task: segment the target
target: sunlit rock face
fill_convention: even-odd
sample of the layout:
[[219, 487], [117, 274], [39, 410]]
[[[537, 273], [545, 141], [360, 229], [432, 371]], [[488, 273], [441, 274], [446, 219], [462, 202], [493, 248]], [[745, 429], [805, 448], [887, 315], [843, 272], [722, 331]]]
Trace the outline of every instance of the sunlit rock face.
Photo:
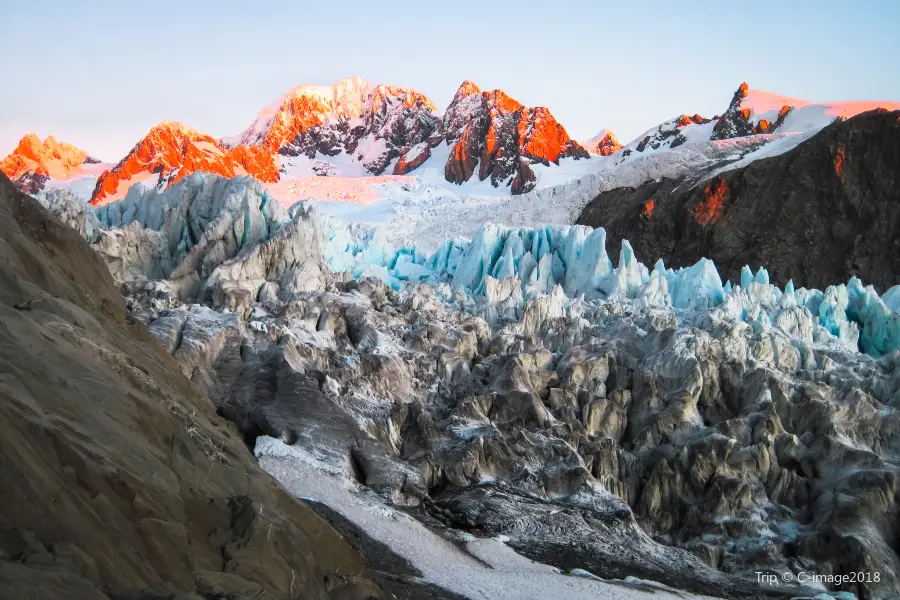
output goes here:
[[211, 137], [179, 123], [163, 122], [156, 126], [118, 163], [99, 177], [91, 201], [95, 206], [123, 198], [132, 185], [143, 182], [151, 183], [148, 187], [164, 187], [198, 171], [230, 177], [248, 174], [263, 182], [277, 181], [278, 175], [273, 157], [252, 149], [240, 148], [232, 150], [224, 147]]
[[67, 142], [59, 142], [51, 135], [41, 141], [36, 134], [28, 134], [22, 138], [16, 148], [0, 162], [0, 168], [22, 192], [34, 195], [44, 188], [50, 179], [62, 180], [81, 175], [90, 175], [93, 170], [91, 165], [98, 165], [101, 161], [90, 156], [84, 151]]
[[[711, 260], [678, 270], [640, 264], [630, 244], [623, 243], [616, 262], [607, 254], [605, 230], [585, 227], [485, 228], [470, 242], [448, 242], [432, 255], [386, 246], [377, 234], [321, 218], [310, 204], [283, 210], [252, 179], [194, 175], [161, 193], [152, 189], [97, 210], [103, 230], [95, 246], [127, 293], [132, 317], [143, 322], [250, 442], [263, 435], [310, 451], [336, 473], [414, 511], [433, 524], [504, 538], [520, 553], [565, 569], [584, 568], [606, 577], [642, 576], [703, 593], [737, 597], [766, 595], [753, 574], [758, 570], [850, 573], [878, 563], [882, 580], [858, 585], [852, 592], [879, 598], [900, 585], [893, 524], [897, 517], [900, 380], [897, 288], [880, 296], [856, 280], [821, 291], [773, 286], [766, 270], [743, 269], [738, 282], [723, 282]], [[785, 588], [784, 595], [809, 596], [811, 591]]]
[[302, 86], [292, 89], [274, 105], [263, 110], [248, 130], [228, 143], [250, 147], [260, 147], [285, 156], [330, 157], [345, 154], [348, 160], [359, 162], [368, 173], [378, 175], [383, 173], [393, 161], [429, 139], [441, 123], [436, 108], [426, 96], [414, 90], [386, 85], [373, 85], [359, 78], [340, 81], [336, 86]]
[[57, 177], [67, 174], [87, 162], [98, 162], [82, 150], [65, 142], [59, 142], [52, 136], [48, 136], [43, 142], [34, 134], [28, 134], [22, 138], [14, 151], [0, 162], [0, 168], [12, 181], [27, 173], [32, 173]]
[[462, 183], [469, 180], [476, 172], [481, 181], [489, 179], [495, 187], [507, 183], [515, 189], [514, 193], [525, 193], [533, 189], [536, 179], [528, 163], [557, 164], [561, 158], [587, 158], [588, 152], [571, 138], [548, 110], [542, 107], [532, 108], [524, 106], [500, 90], [483, 92], [472, 82], [466, 81], [458, 89], [444, 116], [443, 125], [444, 142], [452, 148], [445, 170], [446, 179], [452, 183]]

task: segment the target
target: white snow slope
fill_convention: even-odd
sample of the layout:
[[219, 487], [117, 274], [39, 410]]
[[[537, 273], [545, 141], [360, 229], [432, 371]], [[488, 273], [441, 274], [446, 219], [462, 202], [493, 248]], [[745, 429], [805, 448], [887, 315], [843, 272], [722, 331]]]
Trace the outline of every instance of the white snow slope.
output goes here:
[[413, 518], [387, 506], [374, 494], [361, 491], [340, 469], [312, 456], [299, 446], [288, 446], [275, 439], [263, 436], [258, 438], [255, 451], [261, 466], [294, 496], [319, 501], [334, 509], [378, 541], [384, 543], [422, 572], [424, 580], [473, 600], [545, 600], [549, 599], [594, 600], [601, 598], [612, 600], [672, 600], [703, 597], [675, 591], [658, 584], [650, 584], [657, 588], [651, 593], [630, 587], [624, 582], [605, 581], [583, 572], [576, 576], [563, 574], [554, 567], [532, 561], [518, 554], [498, 539], [477, 538], [462, 532], [458, 539], [466, 551], [430, 530]]

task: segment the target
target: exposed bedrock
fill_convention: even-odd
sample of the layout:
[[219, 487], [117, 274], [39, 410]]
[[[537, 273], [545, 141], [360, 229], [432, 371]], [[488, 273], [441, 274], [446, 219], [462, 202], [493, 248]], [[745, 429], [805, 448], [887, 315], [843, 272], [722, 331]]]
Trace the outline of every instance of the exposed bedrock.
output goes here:
[[714, 260], [722, 276], [736, 281], [744, 264], [767, 267], [775, 283], [782, 285], [792, 278], [798, 286], [820, 287], [855, 276], [883, 291], [900, 282], [900, 113], [875, 110], [831, 125], [787, 153], [754, 161], [745, 167], [721, 173], [698, 183], [687, 179], [664, 179], [633, 188], [619, 188], [599, 194], [583, 211], [577, 223], [606, 228], [614, 253], [625, 238], [631, 242], [643, 261], [663, 258], [668, 266], [687, 266], [705, 256]]

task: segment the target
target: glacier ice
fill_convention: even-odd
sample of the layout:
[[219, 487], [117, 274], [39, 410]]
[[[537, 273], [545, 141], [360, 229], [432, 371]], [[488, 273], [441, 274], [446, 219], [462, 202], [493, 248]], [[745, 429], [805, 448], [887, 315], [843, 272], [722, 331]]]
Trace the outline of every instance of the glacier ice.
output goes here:
[[[498, 304], [490, 313], [496, 316], [520, 314], [527, 300], [562, 289], [566, 302], [615, 300], [630, 301], [639, 306], [692, 311], [719, 308], [735, 319], [745, 321], [761, 332], [775, 326], [803, 336], [800, 343], [825, 343], [876, 356], [900, 350], [900, 285], [890, 289], [883, 297], [854, 277], [846, 284], [828, 286], [825, 291], [798, 288], [790, 280], [782, 290], [770, 283], [769, 272], [762, 266], [754, 273], [749, 266], [743, 267], [739, 283], [723, 282], [712, 259], [703, 258], [689, 268], [669, 269], [659, 259], [651, 270], [637, 260], [630, 242], [623, 241], [618, 263], [615, 267], [606, 250], [606, 231], [602, 228], [554, 225], [532, 228], [510, 228], [494, 224], [484, 224], [471, 241], [447, 240], [431, 255], [426, 255], [414, 248], [392, 248], [381, 230], [324, 218], [325, 256], [334, 271], [350, 271], [354, 277], [375, 276], [399, 291], [405, 283], [449, 284], [451, 291], [485, 299], [489, 305]], [[799, 315], [808, 313], [808, 327]]]
[[[414, 246], [395, 248], [385, 227], [345, 223], [337, 218], [320, 214], [314, 201], [299, 202], [287, 210], [273, 200], [263, 186], [244, 177], [230, 179], [194, 174], [164, 192], [132, 188], [124, 200], [95, 209], [100, 228], [132, 227], [160, 238], [151, 250], [164, 256], [172, 266], [188, 262], [203, 277], [209, 276], [208, 258], [229, 259], [251, 245], [275, 237], [300, 212], [311, 216], [325, 262], [333, 273], [347, 273], [354, 278], [376, 277], [398, 291], [406, 285], [431, 284], [447, 302], [460, 298], [477, 299], [491, 307], [486, 315], [494, 319], [521, 317], [528, 301], [549, 295], [563, 303], [618, 301], [675, 311], [721, 310], [732, 319], [746, 322], [759, 332], [773, 327], [786, 328], [804, 336], [799, 342], [831, 345], [876, 356], [900, 350], [900, 285], [881, 295], [855, 278], [844, 284], [830, 286], [823, 290], [797, 288], [789, 281], [782, 290], [770, 283], [769, 273], [761, 266], [755, 274], [748, 265], [742, 269], [739, 284], [721, 280], [714, 261], [704, 258], [688, 268], [670, 269], [659, 259], [651, 270], [639, 262], [630, 243], [624, 240], [615, 266], [606, 249], [606, 230], [580, 226], [507, 227], [490, 223], [481, 226], [472, 239], [444, 240], [431, 255]], [[183, 275], [181, 267], [165, 275], [173, 278]]]

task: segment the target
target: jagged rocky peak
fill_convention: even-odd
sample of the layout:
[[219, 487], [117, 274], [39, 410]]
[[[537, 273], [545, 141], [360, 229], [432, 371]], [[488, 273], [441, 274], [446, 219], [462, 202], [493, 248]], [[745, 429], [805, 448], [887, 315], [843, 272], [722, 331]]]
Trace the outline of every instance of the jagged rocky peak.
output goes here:
[[537, 179], [531, 164], [558, 164], [561, 158], [586, 158], [590, 155], [582, 146], [570, 138], [565, 129], [545, 107], [526, 107], [501, 90], [483, 91], [471, 81], [464, 81], [458, 89], [443, 119], [444, 140], [452, 149], [445, 168], [445, 176], [448, 182], [460, 184], [470, 180], [477, 170], [479, 179], [483, 181], [489, 178], [493, 186], [508, 185], [514, 194], [524, 193], [534, 188]]
[[391, 162], [402, 155], [407, 168], [411, 161], [404, 156], [412, 148], [426, 141], [439, 128], [440, 122], [437, 109], [427, 96], [415, 90], [383, 84], [372, 84], [358, 77], [343, 80], [332, 86], [303, 85], [294, 88], [277, 101], [261, 111], [252, 125], [238, 137], [222, 140], [227, 147], [260, 147], [269, 153], [292, 157], [305, 156], [312, 159], [318, 156], [333, 157], [343, 153], [354, 157], [371, 174], [382, 174]]
[[151, 181], [152, 187], [166, 183], [173, 183], [196, 171], [210, 172], [229, 177], [248, 174], [264, 182], [278, 181], [277, 171], [271, 158], [244, 148], [229, 149], [222, 146], [214, 138], [179, 122], [165, 121], [153, 127], [132, 149], [125, 158], [99, 176], [90, 204], [98, 205], [121, 199], [134, 183]]
[[603, 129], [590, 139], [583, 144], [586, 149], [590, 152], [602, 156], [608, 156], [617, 152], [622, 148], [622, 145], [616, 136], [608, 129]]
[[[734, 94], [728, 108], [714, 127], [711, 139], [718, 140], [751, 135], [773, 133], [784, 123], [785, 119], [796, 103], [805, 104], [805, 102], [777, 96], [773, 94], [751, 90], [746, 82], [742, 82]], [[762, 115], [773, 102], [780, 105], [774, 120], [763, 118]], [[751, 99], [751, 94], [760, 97]]]

